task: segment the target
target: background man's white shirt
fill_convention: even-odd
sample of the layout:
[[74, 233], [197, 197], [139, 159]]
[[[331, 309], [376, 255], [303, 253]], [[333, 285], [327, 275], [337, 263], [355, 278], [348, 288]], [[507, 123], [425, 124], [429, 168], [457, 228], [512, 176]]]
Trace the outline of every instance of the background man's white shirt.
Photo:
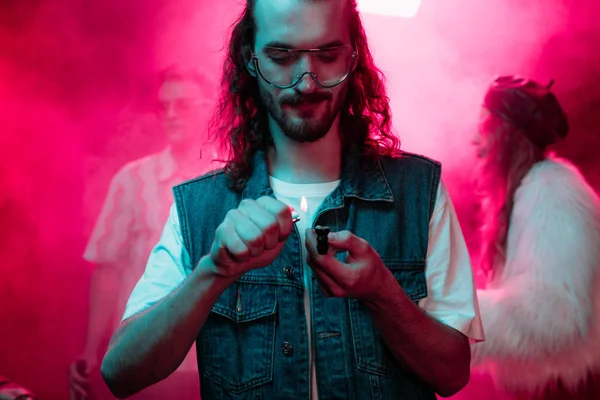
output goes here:
[[[164, 221], [168, 218], [170, 206], [173, 202], [172, 187], [192, 177], [181, 175], [178, 171], [171, 151], [168, 146], [162, 152], [150, 155], [126, 164], [112, 179], [107, 196], [83, 255], [84, 259], [95, 264], [108, 264], [112, 267], [123, 269], [118, 304], [118, 316], [122, 313], [134, 287], [142, 275], [152, 249], [159, 240], [164, 226]], [[198, 161], [197, 176], [215, 167], [210, 161], [215, 154], [211, 154], [211, 158]], [[182, 367], [186, 368], [196, 368], [195, 351], [193, 348]], [[117, 319], [114, 328], [118, 325]]]

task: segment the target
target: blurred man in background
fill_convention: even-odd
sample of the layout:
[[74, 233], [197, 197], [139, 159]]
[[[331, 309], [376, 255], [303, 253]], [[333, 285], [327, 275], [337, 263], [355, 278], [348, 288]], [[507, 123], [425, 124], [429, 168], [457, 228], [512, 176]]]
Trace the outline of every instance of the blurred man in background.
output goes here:
[[487, 289], [477, 291], [487, 341], [472, 346], [472, 365], [476, 374], [491, 375], [502, 398], [545, 399], [589, 398], [578, 396], [589, 378], [600, 371], [600, 223], [600, 200], [574, 165], [547, 153], [547, 148], [567, 135], [569, 128], [566, 115], [549, 87], [515, 75], [496, 78], [485, 97], [479, 134], [474, 142], [480, 162], [478, 180], [483, 200], [482, 207], [484, 214], [482, 257], [480, 267], [488, 278]]
[[[84, 258], [94, 265], [90, 291], [90, 306], [87, 339], [82, 356], [70, 366], [69, 376], [71, 399], [82, 399], [103, 397], [113, 398], [101, 382], [98, 364], [107, 347], [111, 332], [116, 328], [124, 311], [127, 298], [143, 273], [147, 258], [152, 248], [158, 241], [173, 200], [171, 188], [175, 185], [214, 168], [215, 153], [207, 143], [207, 131], [214, 92], [211, 82], [205, 75], [178, 67], [172, 67], [162, 73], [158, 95], [158, 116], [169, 144], [163, 151], [126, 164], [113, 178], [103, 207], [85, 251]], [[162, 384], [135, 398], [198, 398], [198, 381], [194, 348], [176, 373]]]

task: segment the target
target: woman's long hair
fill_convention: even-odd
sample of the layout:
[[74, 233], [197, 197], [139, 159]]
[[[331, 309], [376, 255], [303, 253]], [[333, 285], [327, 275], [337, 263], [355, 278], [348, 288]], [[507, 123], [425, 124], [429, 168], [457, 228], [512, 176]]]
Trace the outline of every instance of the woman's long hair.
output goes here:
[[[260, 102], [258, 80], [250, 74], [247, 69], [254, 43], [256, 29], [254, 15], [255, 0], [247, 0], [245, 9], [233, 26], [227, 56], [224, 62], [220, 96], [212, 123], [212, 138], [220, 143], [224, 153], [228, 155], [225, 171], [233, 189], [238, 191], [244, 189], [252, 169], [252, 158], [257, 150], [264, 149], [272, 143], [268, 127], [268, 112]], [[355, 0], [346, 0], [349, 13], [352, 44], [358, 53], [355, 69], [348, 78], [349, 90], [341, 111], [340, 119], [344, 143], [358, 143], [363, 161], [373, 161], [380, 155], [390, 155], [398, 153], [401, 143], [391, 130], [391, 113], [383, 79], [383, 74], [374, 64], [357, 8]]]
[[544, 150], [535, 145], [516, 127], [495, 115], [490, 114], [480, 127], [487, 152], [479, 164], [478, 185], [478, 192], [481, 198], [481, 208], [483, 220], [481, 231], [482, 243], [480, 264], [482, 272], [486, 274], [488, 281], [492, 280], [503, 267], [506, 260], [506, 249], [508, 232], [515, 194], [522, 180], [535, 163], [545, 158]]

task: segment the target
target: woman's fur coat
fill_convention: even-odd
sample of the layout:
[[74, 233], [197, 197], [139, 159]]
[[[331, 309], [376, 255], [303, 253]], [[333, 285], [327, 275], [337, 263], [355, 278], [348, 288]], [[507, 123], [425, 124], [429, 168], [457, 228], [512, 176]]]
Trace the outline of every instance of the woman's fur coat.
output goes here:
[[551, 158], [538, 163], [528, 172], [515, 195], [507, 244], [506, 261], [486, 290], [478, 290], [479, 304], [487, 341], [472, 345], [472, 364], [474, 372], [490, 372], [499, 388], [509, 391], [535, 393], [547, 389], [560, 381], [567, 390], [574, 390], [588, 378], [588, 372], [600, 372], [600, 200], [574, 166], [563, 160]]

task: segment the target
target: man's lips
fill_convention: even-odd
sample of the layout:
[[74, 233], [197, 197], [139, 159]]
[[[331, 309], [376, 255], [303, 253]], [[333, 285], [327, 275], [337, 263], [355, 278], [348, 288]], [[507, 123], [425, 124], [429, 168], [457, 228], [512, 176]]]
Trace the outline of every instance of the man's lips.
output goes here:
[[321, 102], [302, 102], [304, 103], [290, 104], [286, 105], [291, 108], [306, 112], [309, 111], [313, 111], [323, 103]]

